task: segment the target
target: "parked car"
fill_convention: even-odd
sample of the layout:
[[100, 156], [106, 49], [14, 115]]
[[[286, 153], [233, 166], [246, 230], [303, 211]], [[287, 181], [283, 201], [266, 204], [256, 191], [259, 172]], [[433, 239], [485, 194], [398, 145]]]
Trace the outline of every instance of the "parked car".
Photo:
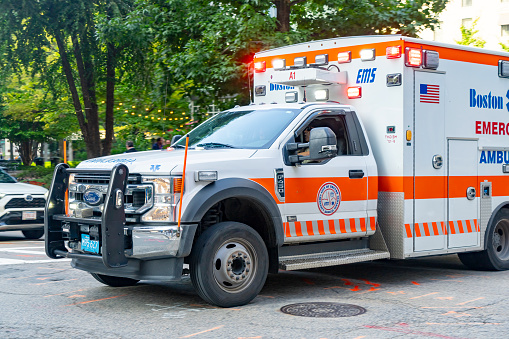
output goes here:
[[17, 182], [17, 180], [6, 172], [1, 166], [0, 169], [0, 231], [20, 230], [27, 239], [39, 239], [44, 233], [44, 209], [48, 190], [39, 186]]

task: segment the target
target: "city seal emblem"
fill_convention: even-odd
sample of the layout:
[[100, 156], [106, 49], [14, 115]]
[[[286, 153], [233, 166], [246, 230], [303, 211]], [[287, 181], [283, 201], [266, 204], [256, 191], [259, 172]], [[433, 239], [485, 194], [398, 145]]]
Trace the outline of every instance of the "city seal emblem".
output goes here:
[[327, 182], [322, 185], [318, 191], [317, 198], [317, 204], [319, 209], [321, 213], [328, 216], [334, 214], [338, 210], [341, 200], [341, 192], [339, 188], [335, 183], [331, 182]]

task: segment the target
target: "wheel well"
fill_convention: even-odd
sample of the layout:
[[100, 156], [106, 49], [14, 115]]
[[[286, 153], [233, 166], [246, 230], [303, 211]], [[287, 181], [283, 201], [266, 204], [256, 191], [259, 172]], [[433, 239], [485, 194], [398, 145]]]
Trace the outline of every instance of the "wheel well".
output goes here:
[[218, 202], [209, 209], [200, 221], [195, 236], [193, 243], [207, 229], [220, 222], [227, 221], [233, 221], [242, 223], [248, 225], [258, 232], [266, 245], [269, 255], [269, 272], [273, 273], [278, 271], [278, 259], [277, 244], [273, 221], [269, 214], [262, 205], [247, 197], [231, 197]]

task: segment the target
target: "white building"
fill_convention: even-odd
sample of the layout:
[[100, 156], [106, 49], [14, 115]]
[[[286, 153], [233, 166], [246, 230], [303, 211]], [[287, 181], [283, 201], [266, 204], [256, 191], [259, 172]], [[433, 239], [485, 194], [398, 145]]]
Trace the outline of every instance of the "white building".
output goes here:
[[477, 18], [477, 23], [474, 29], [480, 31], [474, 36], [487, 42], [484, 48], [492, 50], [502, 50], [500, 43], [509, 44], [509, 0], [451, 0], [448, 4], [445, 10], [440, 16], [441, 27], [434, 32], [430, 30], [425, 31], [419, 35], [423, 39], [455, 44], [457, 40], [461, 40], [461, 26], [470, 27]]

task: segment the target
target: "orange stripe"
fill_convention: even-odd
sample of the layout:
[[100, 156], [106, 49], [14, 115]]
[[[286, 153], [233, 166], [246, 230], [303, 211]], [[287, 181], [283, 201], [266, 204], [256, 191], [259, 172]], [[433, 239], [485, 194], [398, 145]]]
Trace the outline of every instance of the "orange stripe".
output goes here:
[[286, 237], [291, 237], [290, 227], [289, 222], [285, 222], [284, 224]]
[[415, 236], [417, 237], [421, 237], [421, 235], [420, 228], [418, 223], [417, 222], [414, 226], [415, 230]]
[[377, 230], [376, 229], [376, 221], [375, 217], [370, 217], [370, 229], [373, 231]]
[[441, 224], [442, 230], [444, 235], [447, 235], [448, 234], [445, 224], [446, 223], [442, 221]]
[[448, 198], [465, 198], [465, 193], [468, 187], [478, 187], [478, 181], [477, 176], [449, 176], [449, 191]]
[[297, 221], [298, 222], [295, 222], [296, 237], [297, 236], [303, 236], [301, 228], [301, 223]]
[[352, 201], [367, 200], [367, 178], [353, 180], [345, 177], [338, 177], [332, 178], [323, 177], [319, 178], [285, 178], [285, 203], [308, 203], [317, 201], [317, 195], [320, 188], [325, 182], [333, 182], [341, 189], [341, 201]]
[[406, 234], [407, 234], [407, 238], [412, 238], [412, 234], [410, 226], [410, 224], [405, 224]]
[[259, 184], [264, 187], [273, 198], [276, 203], [278, 204], [282, 204], [282, 202], [276, 197], [274, 189], [274, 178], [252, 178], [248, 179], [251, 180]]
[[312, 223], [312, 221], [306, 221], [307, 232], [309, 236], [313, 236], [314, 234]]
[[472, 233], [471, 220], [466, 220], [466, 225], [468, 233]]
[[319, 234], [321, 235], [325, 235], [324, 225], [324, 221], [322, 220], [318, 220], [317, 222]]
[[350, 225], [350, 229], [352, 233], [356, 233], [357, 231], [355, 225], [355, 218], [351, 218], [349, 219]]
[[454, 227], [454, 223], [453, 221], [449, 221], [449, 227], [451, 231], [451, 234], [456, 234], [455, 228]]
[[368, 199], [372, 200], [374, 199], [378, 199], [378, 177], [376, 176], [372, 176], [368, 177]]
[[437, 224], [436, 222], [432, 222], [433, 233], [435, 236], [440, 235], [439, 231], [438, 230]]
[[339, 221], [340, 227], [340, 232], [342, 233], [346, 233], [345, 221], [344, 219], [340, 219]]
[[479, 228], [477, 219], [474, 219], [474, 223], [476, 231], [479, 232], [480, 232], [480, 226]]
[[360, 218], [360, 225], [361, 231], [365, 233], [367, 231], [366, 228], [366, 219], [364, 218]]
[[329, 228], [330, 233], [332, 234], [336, 234], [335, 226], [334, 224], [334, 220], [330, 219], [332, 220], [328, 220]]
[[457, 222], [458, 222], [459, 233], [462, 234], [464, 233], [463, 224], [462, 225], [462, 220], [458, 220]]
[[428, 227], [428, 223], [423, 223], [424, 230], [425, 234], [425, 236], [430, 236], [430, 232]]

